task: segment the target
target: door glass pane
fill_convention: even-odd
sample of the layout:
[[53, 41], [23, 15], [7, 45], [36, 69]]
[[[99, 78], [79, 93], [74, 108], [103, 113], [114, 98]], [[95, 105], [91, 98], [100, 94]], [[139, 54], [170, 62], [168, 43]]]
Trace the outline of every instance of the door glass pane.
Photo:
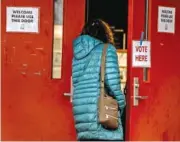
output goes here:
[[53, 55], [52, 72], [52, 78], [55, 79], [60, 79], [61, 77], [61, 72], [62, 56], [62, 46], [63, 30], [63, 0], [54, 0], [54, 30], [53, 47]]

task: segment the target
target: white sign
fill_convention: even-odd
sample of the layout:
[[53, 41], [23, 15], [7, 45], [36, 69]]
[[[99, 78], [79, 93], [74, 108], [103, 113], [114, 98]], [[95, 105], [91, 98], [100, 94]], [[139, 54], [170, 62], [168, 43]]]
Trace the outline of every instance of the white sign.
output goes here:
[[165, 7], [159, 6], [158, 11], [158, 32], [174, 33], [175, 33], [175, 8]]
[[23, 32], [38, 33], [39, 27], [39, 8], [25, 7], [7, 7], [6, 12], [6, 31], [9, 32]]
[[135, 67], [144, 67], [142, 68], [147, 67], [147, 68], [151, 67], [151, 54], [150, 45], [150, 41], [143, 41], [141, 47], [140, 45], [140, 41], [133, 41], [133, 45], [132, 49], [133, 47], [132, 58], [132, 66]]

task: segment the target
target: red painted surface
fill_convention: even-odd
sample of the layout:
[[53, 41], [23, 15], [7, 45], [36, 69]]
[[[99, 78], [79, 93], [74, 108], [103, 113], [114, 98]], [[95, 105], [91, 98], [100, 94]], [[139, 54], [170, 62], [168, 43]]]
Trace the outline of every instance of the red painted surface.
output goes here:
[[[62, 75], [62, 80], [51, 80], [52, 47], [53, 15], [53, 1], [36, 1], [28, 0], [24, 1], [20, 0], [2, 0], [2, 56], [2, 134], [2, 140], [76, 140], [75, 132], [71, 106], [68, 97], [64, 97], [62, 93], [70, 91], [71, 62], [72, 56], [72, 41], [80, 31], [84, 23], [85, 5], [85, 0], [80, 0], [76, 1], [70, 0], [65, 0], [64, 7], [64, 23]], [[180, 126], [178, 109], [180, 106], [180, 69], [179, 65], [180, 57], [178, 54], [180, 52], [178, 39], [180, 39], [180, 20], [177, 15], [180, 15], [180, 3], [176, 0], [152, 0], [150, 4], [150, 29], [149, 38], [152, 43], [152, 66], [150, 70], [150, 82], [143, 82], [143, 69], [136, 69], [131, 67], [131, 45], [133, 39], [139, 40], [141, 32], [144, 28], [144, 0], [129, 0], [128, 50], [128, 93], [126, 138], [129, 140], [180, 140]], [[40, 7], [40, 34], [28, 34], [6, 33], [5, 29], [6, 23], [6, 6], [34, 6]], [[176, 7], [176, 30], [175, 34], [157, 33], [157, 21], [158, 5]], [[141, 100], [138, 107], [132, 106], [133, 81], [133, 77], [139, 77], [140, 81], [140, 95], [148, 96], [148, 100]], [[39, 71], [42, 73], [41, 77], [33, 74]], [[36, 49], [36, 48], [43, 48], [42, 52]], [[26, 75], [22, 75], [21, 72], [26, 72]], [[37, 56], [31, 56], [34, 52]], [[27, 63], [27, 67], [22, 65]]]
[[[179, 111], [180, 105], [180, 68], [179, 64], [180, 58], [179, 54], [180, 50], [180, 41], [179, 43], [180, 35], [180, 17], [179, 19], [180, 11], [180, 5], [179, 1], [175, 0], [150, 0], [150, 22], [149, 29], [150, 27], [149, 39], [151, 42], [151, 46], [152, 66], [150, 69], [150, 78], [149, 82], [143, 82], [143, 69], [131, 68], [132, 40], [139, 40], [141, 32], [144, 27], [144, 0], [129, 0], [129, 19], [128, 56], [128, 79], [129, 77], [128, 86], [128, 95], [127, 114], [128, 112], [127, 121], [127, 131], [126, 135], [127, 139], [132, 140], [180, 140], [180, 115]], [[157, 26], [158, 6], [176, 7], [175, 34], [159, 33], [157, 31]], [[148, 99], [144, 100], [140, 100], [139, 104], [140, 105], [136, 107], [132, 106], [133, 84], [133, 77], [139, 77], [140, 81], [140, 90], [139, 95], [144, 96], [148, 96]]]
[[[70, 92], [71, 61], [72, 57], [72, 41], [80, 31], [84, 23], [85, 5], [85, 0], [80, 0], [76, 1], [70, 0], [64, 0], [64, 23], [63, 48], [62, 71], [62, 79], [58, 80], [52, 80], [51, 77], [52, 55], [53, 27], [53, 0], [36, 1], [30, 0], [2, 0], [2, 10], [1, 14], [2, 18], [2, 54], [1, 58], [2, 62], [2, 132], [2, 140], [46, 140], [75, 140], [76, 136], [73, 119], [72, 110], [69, 97], [62, 96], [64, 92]], [[40, 34], [10, 33], [6, 33], [6, 6], [15, 6], [40, 7]], [[40, 71], [41, 72], [40, 76], [33, 74]], [[38, 50], [35, 48], [42, 48], [42, 50]], [[24, 75], [20, 74], [23, 72], [27, 73]], [[27, 64], [27, 66], [23, 66], [23, 64]], [[36, 56], [31, 55], [36, 53]]]

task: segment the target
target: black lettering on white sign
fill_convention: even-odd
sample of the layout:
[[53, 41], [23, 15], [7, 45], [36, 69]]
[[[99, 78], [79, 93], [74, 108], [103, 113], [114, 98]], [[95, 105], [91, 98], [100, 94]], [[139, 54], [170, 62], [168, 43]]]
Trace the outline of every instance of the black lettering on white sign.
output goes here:
[[6, 31], [9, 32], [23, 32], [38, 33], [39, 29], [39, 8], [35, 7], [7, 7], [6, 10], [6, 16], [7, 20], [6, 25]]
[[174, 33], [175, 29], [175, 8], [171, 7], [167, 7], [159, 6], [158, 9], [158, 32], [161, 32]]
[[33, 19], [33, 12], [28, 10], [20, 10], [22, 11], [18, 10], [13, 10], [13, 14], [11, 15], [12, 19], [12, 22], [17, 22], [21, 23], [19, 22], [24, 23], [33, 23], [34, 22]]

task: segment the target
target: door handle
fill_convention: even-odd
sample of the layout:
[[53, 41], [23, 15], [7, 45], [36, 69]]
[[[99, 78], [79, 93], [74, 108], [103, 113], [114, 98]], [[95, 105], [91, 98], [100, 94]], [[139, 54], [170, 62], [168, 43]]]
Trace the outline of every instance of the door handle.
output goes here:
[[133, 99], [133, 106], [138, 106], [139, 102], [139, 99], [143, 100], [148, 98], [148, 96], [139, 96], [139, 86], [140, 88], [139, 82], [139, 78], [138, 77], [134, 77], [133, 84], [133, 97], [132, 95]]
[[135, 99], [147, 99], [149, 97], [147, 96], [134, 96]]
[[73, 81], [71, 76], [71, 84], [70, 93], [64, 93], [64, 96], [69, 96], [70, 98], [70, 102], [72, 102], [73, 98], [72, 99], [73, 95]]

